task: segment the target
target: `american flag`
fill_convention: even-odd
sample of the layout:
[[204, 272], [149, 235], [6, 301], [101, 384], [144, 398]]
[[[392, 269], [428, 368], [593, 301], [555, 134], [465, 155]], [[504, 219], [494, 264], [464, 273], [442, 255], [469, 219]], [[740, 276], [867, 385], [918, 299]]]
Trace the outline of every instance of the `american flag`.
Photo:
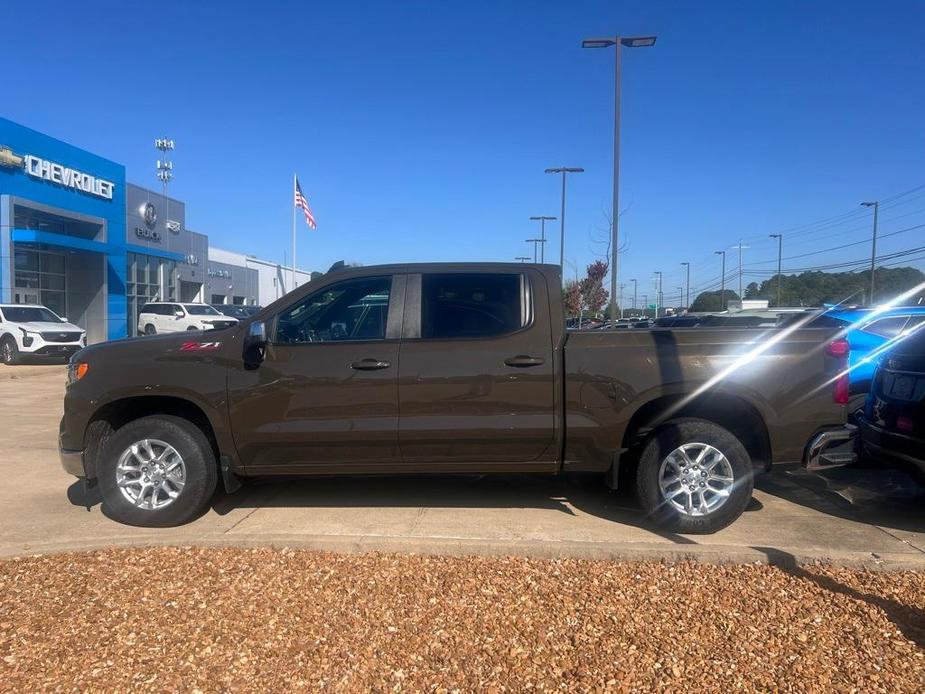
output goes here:
[[317, 228], [316, 221], [307, 200], [303, 194], [297, 178], [295, 180], [295, 194], [294, 201], [295, 207], [302, 209], [308, 226], [313, 230]]

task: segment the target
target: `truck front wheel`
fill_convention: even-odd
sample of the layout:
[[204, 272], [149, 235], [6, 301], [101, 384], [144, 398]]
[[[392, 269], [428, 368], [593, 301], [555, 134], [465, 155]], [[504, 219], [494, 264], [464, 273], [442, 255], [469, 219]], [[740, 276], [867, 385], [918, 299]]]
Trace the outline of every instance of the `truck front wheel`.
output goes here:
[[694, 418], [681, 418], [667, 422], [658, 428], [643, 449], [637, 471], [637, 494], [646, 513], [659, 525], [674, 532], [698, 534], [711, 533], [726, 527], [739, 517], [751, 499], [753, 487], [753, 471], [750, 456], [740, 441], [726, 429], [710, 421]]
[[105, 515], [125, 524], [149, 527], [164, 527], [184, 524], [192, 520], [205, 509], [215, 490], [217, 482], [217, 465], [211, 445], [201, 430], [187, 420], [169, 415], [153, 415], [134, 420], [120, 428], [109, 438], [96, 465]]

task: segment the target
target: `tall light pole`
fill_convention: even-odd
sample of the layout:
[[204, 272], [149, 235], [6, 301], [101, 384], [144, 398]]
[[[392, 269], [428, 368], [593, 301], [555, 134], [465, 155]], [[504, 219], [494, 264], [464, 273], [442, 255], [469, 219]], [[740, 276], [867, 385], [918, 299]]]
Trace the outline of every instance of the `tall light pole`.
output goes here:
[[686, 268], [686, 293], [685, 308], [689, 311], [690, 303], [690, 262], [682, 262], [681, 265]]
[[566, 178], [568, 173], [582, 173], [585, 169], [578, 167], [556, 167], [544, 169], [546, 174], [550, 174], [561, 173], [561, 196], [560, 225], [560, 266], [564, 266], [564, 250], [565, 228], [566, 204]]
[[725, 249], [720, 251], [715, 251], [715, 254], [722, 256], [721, 283], [721, 307], [724, 312], [726, 310], [725, 293], [725, 271], [726, 253]]
[[539, 244], [544, 244], [546, 239], [538, 238], [524, 240], [529, 243], [533, 242], [534, 246], [534, 255], [533, 262], [536, 263], [538, 258], [537, 257], [537, 249]]
[[643, 299], [644, 309], [643, 313], [647, 318], [648, 312], [648, 294], [644, 294], [642, 295]]
[[684, 288], [681, 286], [677, 286], [676, 288], [677, 292], [678, 290], [679, 298], [678, 304], [680, 308], [680, 304], [684, 301]]
[[540, 261], [541, 263], [545, 262], [545, 244], [546, 240], [545, 233], [545, 221], [553, 221], [557, 218], [553, 216], [531, 216], [530, 221], [540, 221], [541, 231], [541, 240], [542, 244], [540, 250]]
[[624, 290], [626, 285], [622, 282], [620, 285], [620, 299], [619, 303], [620, 309], [620, 319], [624, 319]]
[[525, 263], [531, 259], [527, 256], [518, 256], [514, 258], [514, 259], [521, 262], [521, 263]]
[[738, 249], [738, 265], [739, 287], [739, 296], [740, 302], [744, 301], [743, 284], [743, 263], [742, 250], [748, 248], [748, 246], [743, 245], [741, 239], [738, 244], [731, 248]]
[[637, 308], [637, 279], [629, 279], [633, 284], [633, 306], [634, 312]]
[[655, 271], [656, 281], [655, 308], [655, 318], [658, 318], [658, 313], [659, 307], [661, 303], [661, 295], [662, 273], [661, 271]]
[[781, 307], [782, 285], [782, 242], [783, 234], [770, 234], [769, 237], [778, 239], [778, 271], [777, 269], [778, 279], [777, 306]]
[[[612, 201], [611, 250], [610, 272], [611, 276], [611, 298], [616, 294], [618, 282], [618, 253], [619, 237], [618, 230], [619, 208], [619, 171], [621, 91], [621, 63], [622, 47], [632, 48], [653, 46], [656, 41], [656, 36], [636, 36], [628, 37], [614, 36], [616, 37], [586, 39], [582, 41], [582, 48], [607, 48], [613, 46], [615, 50], [614, 115], [614, 141]], [[616, 320], [616, 304], [611, 302], [611, 320]]]
[[162, 181], [163, 187], [163, 194], [166, 199], [168, 196], [168, 185], [174, 176], [172, 172], [173, 168], [172, 162], [167, 159], [167, 152], [172, 151], [175, 147], [174, 140], [167, 138], [159, 138], [154, 141], [155, 148], [161, 152], [164, 159], [157, 160], [157, 178]]
[[879, 201], [870, 201], [861, 203], [862, 206], [869, 207], [873, 207], [873, 227], [872, 246], [870, 276], [870, 296], [869, 305], [874, 305], [875, 277], [875, 270], [876, 248], [878, 229], [878, 221]]

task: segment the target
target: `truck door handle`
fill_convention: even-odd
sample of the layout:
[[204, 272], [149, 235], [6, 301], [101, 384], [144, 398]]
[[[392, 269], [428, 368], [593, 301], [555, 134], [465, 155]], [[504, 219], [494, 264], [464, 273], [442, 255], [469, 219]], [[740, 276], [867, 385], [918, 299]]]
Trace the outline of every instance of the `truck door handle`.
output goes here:
[[526, 355], [516, 355], [518, 356], [510, 357], [504, 360], [504, 363], [509, 366], [523, 368], [541, 365], [544, 364], [545, 359], [537, 357], [533, 357]]
[[377, 370], [389, 368], [392, 365], [387, 361], [383, 361], [371, 358], [367, 358], [361, 360], [355, 361], [351, 363], [351, 368], [355, 370]]

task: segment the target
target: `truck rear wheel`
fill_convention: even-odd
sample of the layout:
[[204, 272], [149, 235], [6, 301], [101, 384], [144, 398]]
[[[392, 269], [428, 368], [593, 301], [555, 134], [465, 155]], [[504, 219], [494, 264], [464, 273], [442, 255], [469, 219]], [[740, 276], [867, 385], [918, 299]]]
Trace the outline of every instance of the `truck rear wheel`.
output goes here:
[[753, 470], [750, 456], [740, 441], [726, 429], [710, 421], [693, 418], [670, 420], [659, 427], [645, 446], [639, 460], [636, 483], [639, 500], [647, 514], [660, 526], [678, 533], [702, 534], [715, 532], [729, 525], [739, 517], [751, 499], [753, 487]]
[[153, 415], [132, 421], [117, 430], [108, 440], [97, 465], [97, 472], [103, 500], [103, 510], [110, 517], [125, 524], [149, 527], [166, 527], [184, 524], [192, 520], [203, 511], [214, 493], [217, 482], [217, 465], [210, 442], [199, 428], [184, 419], [166, 415]]

